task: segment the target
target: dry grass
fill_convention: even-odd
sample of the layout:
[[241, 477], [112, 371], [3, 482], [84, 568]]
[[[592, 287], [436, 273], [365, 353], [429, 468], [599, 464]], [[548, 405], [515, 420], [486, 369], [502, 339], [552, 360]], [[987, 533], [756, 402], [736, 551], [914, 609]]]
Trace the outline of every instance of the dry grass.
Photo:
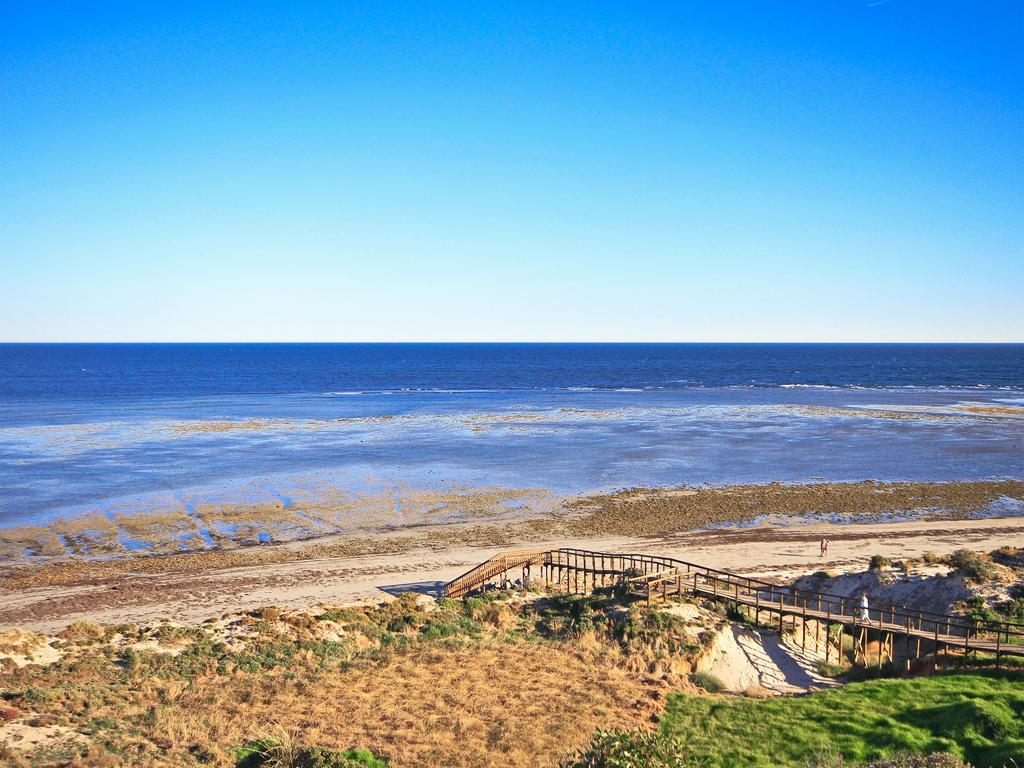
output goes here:
[[649, 621], [644, 607], [625, 625], [611, 622], [604, 610], [622, 611], [612, 597], [557, 597], [541, 602], [496, 596], [435, 603], [410, 594], [381, 606], [330, 609], [316, 615], [265, 607], [196, 628], [168, 625], [108, 628], [81, 622], [62, 635], [66, 656], [49, 666], [15, 669], [0, 690], [11, 711], [9, 727], [22, 727], [33, 718], [46, 718], [46, 725], [72, 729], [89, 740], [69, 747], [60, 765], [91, 765], [69, 762], [74, 752], [86, 752], [89, 761], [106, 760], [104, 753], [115, 754], [119, 765], [234, 765], [235, 750], [247, 742], [281, 733], [295, 734], [302, 745], [337, 749], [368, 748], [399, 766], [556, 766], [567, 753], [584, 745], [597, 728], [652, 728], [673, 674], [669, 648], [663, 636], [678, 629], [677, 622]]
[[162, 708], [152, 735], [155, 744], [182, 745], [201, 744], [222, 753], [254, 736], [254, 723], [273, 724], [275, 728], [301, 731], [303, 743], [341, 747], [363, 746], [390, 758], [392, 766], [465, 766], [556, 765], [568, 749], [583, 746], [597, 727], [633, 727], [649, 723], [660, 708], [647, 687], [619, 669], [569, 647], [500, 642], [476, 648], [426, 648], [395, 659], [391, 663], [322, 676], [307, 671], [299, 675], [237, 680], [228, 686], [218, 675], [196, 680], [185, 689], [163, 693], [172, 703]]

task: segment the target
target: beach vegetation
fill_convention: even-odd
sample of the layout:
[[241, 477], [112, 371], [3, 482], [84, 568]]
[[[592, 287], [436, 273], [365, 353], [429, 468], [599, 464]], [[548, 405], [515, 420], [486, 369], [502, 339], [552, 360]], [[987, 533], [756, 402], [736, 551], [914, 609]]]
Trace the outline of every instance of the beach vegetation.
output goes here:
[[80, 643], [98, 641], [104, 637], [105, 632], [102, 626], [92, 621], [80, 620], [72, 623], [61, 632], [59, 636], [62, 640], [71, 641]]
[[576, 753], [562, 763], [562, 768], [688, 768], [692, 763], [685, 762], [681, 755], [683, 745], [662, 733], [638, 730], [623, 732], [598, 731], [587, 748]]
[[283, 739], [267, 738], [249, 742], [236, 750], [236, 768], [387, 768], [388, 761], [379, 757], [369, 750], [360, 748], [340, 750], [325, 747], [305, 746], [287, 735]]
[[995, 575], [995, 568], [990, 560], [978, 553], [965, 549], [960, 549], [947, 556], [946, 563], [957, 573], [963, 576], [966, 580], [978, 583], [986, 582]]
[[690, 677], [691, 682], [698, 687], [710, 693], [719, 693], [725, 689], [725, 685], [720, 678], [709, 672], [703, 671], [699, 671], [692, 674]]
[[[381, 605], [306, 613], [260, 609], [187, 628], [165, 623], [147, 627], [121, 627], [122, 632], [83, 632], [81, 641], [64, 640], [65, 655], [49, 665], [14, 668], [5, 683], [1, 700], [13, 723], [44, 723], [74, 732], [78, 741], [60, 748], [63, 761], [52, 764], [139, 766], [160, 764], [229, 766], [244, 765], [349, 766], [382, 764], [345, 747], [366, 747], [374, 760], [413, 765], [533, 764], [537, 755], [559, 756], [585, 743], [597, 728], [633, 728], [653, 722], [664, 696], [653, 684], [672, 671], [664, 653], [645, 652], [643, 643], [656, 640], [658, 627], [672, 627], [642, 612], [634, 613], [608, 595], [511, 597], [506, 593], [491, 593], [465, 600], [427, 600], [412, 594]], [[238, 745], [256, 746], [247, 727], [254, 723], [277, 724], [298, 735], [293, 741], [260, 739], [259, 755]], [[33, 767], [56, 753], [48, 747], [30, 753]], [[627, 652], [626, 628], [640, 651]]]

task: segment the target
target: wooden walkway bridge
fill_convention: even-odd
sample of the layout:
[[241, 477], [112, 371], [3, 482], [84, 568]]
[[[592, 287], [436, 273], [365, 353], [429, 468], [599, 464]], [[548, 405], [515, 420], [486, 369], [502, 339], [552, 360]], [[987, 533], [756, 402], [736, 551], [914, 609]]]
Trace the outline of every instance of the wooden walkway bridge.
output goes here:
[[982, 621], [963, 616], [922, 611], [906, 606], [875, 601], [865, 610], [856, 598], [790, 587], [667, 557], [639, 554], [608, 553], [569, 548], [550, 550], [524, 550], [498, 554], [447, 584], [443, 594], [448, 597], [462, 597], [496, 582], [509, 586], [514, 575], [521, 572], [521, 584], [535, 583], [580, 594], [617, 583], [650, 602], [691, 595], [726, 603], [760, 625], [763, 613], [782, 632], [787, 619], [806, 652], [811, 627], [815, 648], [821, 648], [821, 634], [824, 629], [824, 661], [830, 663], [834, 644], [836, 661], [840, 661], [844, 634], [850, 633], [854, 662], [867, 666], [870, 640], [876, 640], [876, 665], [896, 661], [896, 642], [902, 643], [902, 656], [909, 670], [911, 660], [931, 656], [937, 666], [940, 653], [993, 654], [998, 668], [1004, 656], [1024, 657], [1024, 625], [1005, 621]]

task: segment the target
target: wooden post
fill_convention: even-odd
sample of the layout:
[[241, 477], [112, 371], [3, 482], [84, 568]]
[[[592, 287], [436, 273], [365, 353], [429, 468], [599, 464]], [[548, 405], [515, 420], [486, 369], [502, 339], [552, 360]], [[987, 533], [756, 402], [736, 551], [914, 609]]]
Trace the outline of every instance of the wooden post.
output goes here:
[[883, 629], [882, 631], [883, 623], [883, 611], [879, 610], [879, 630], [878, 643], [878, 657], [877, 666], [880, 671], [882, 668], [882, 657]]
[[806, 654], [806, 634], [807, 636], [806, 627], [807, 623], [806, 614], [806, 602], [802, 609], [802, 651]]
[[858, 615], [855, 610], [852, 615], [853, 622], [851, 626], [851, 635], [853, 651], [853, 665], [856, 666], [857, 654], [857, 647]]
[[911, 668], [910, 655], [911, 638], [910, 617], [907, 615], [905, 622], [905, 630], [906, 634], [905, 645], [905, 670], [908, 674]]

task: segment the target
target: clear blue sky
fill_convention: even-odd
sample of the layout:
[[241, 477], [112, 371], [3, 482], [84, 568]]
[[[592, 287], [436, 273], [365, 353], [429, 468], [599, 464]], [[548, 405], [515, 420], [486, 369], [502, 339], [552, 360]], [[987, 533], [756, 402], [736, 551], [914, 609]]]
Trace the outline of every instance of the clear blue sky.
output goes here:
[[364, 2], [0, 2], [0, 340], [647, 340], [1024, 341], [1024, 3], [887, 0], [776, 2]]

